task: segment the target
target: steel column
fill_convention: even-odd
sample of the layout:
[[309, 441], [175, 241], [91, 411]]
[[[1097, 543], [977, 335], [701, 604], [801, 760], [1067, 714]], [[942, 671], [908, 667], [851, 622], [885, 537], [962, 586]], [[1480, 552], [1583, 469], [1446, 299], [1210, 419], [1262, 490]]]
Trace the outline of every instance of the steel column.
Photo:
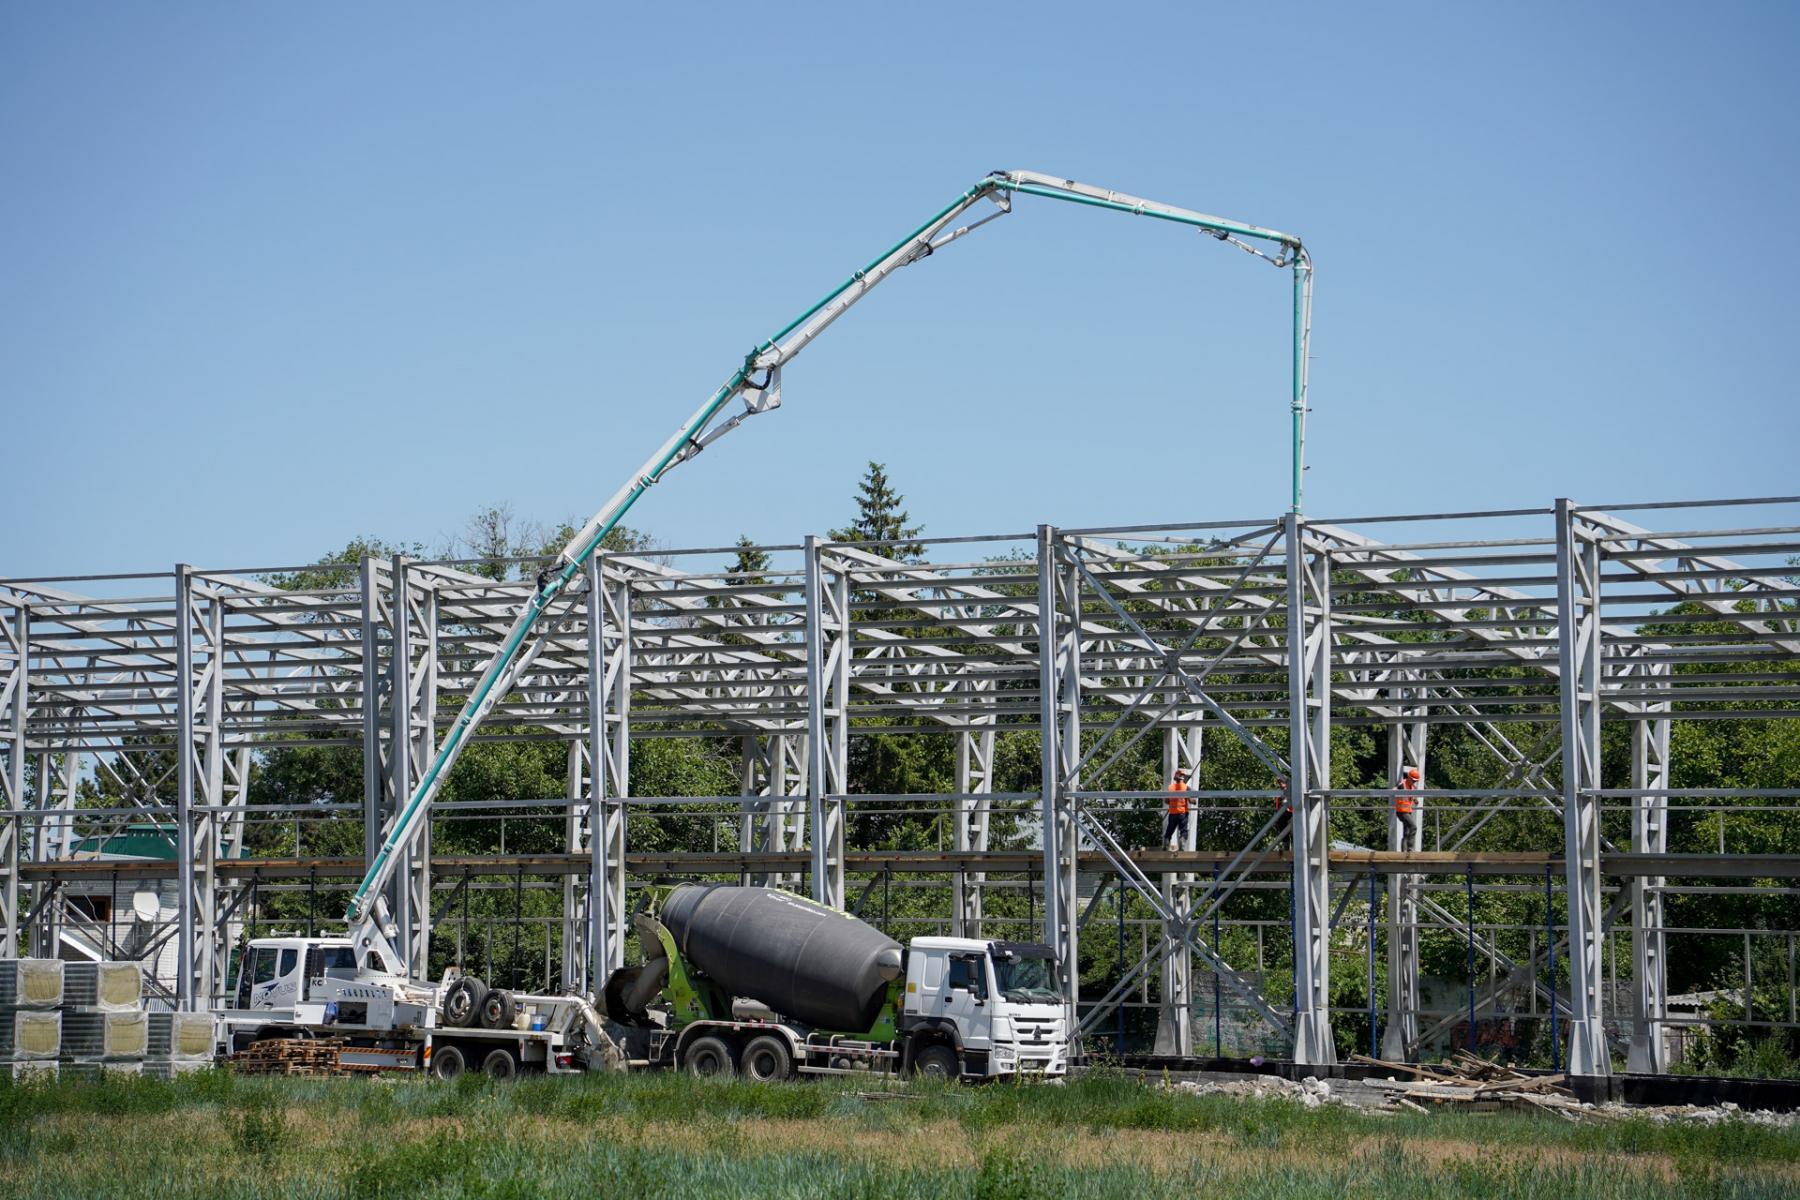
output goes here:
[[630, 707], [633, 666], [632, 591], [630, 576], [622, 574], [614, 583], [606, 580], [605, 555], [596, 555], [588, 564], [588, 666], [590, 705], [589, 752], [591, 789], [589, 799], [589, 990], [598, 993], [611, 973], [623, 966], [628, 923], [626, 896], [627, 811], [625, 802], [630, 788]]
[[223, 604], [218, 598], [207, 596], [185, 563], [176, 567], [175, 680], [177, 784], [177, 948], [179, 968], [176, 992], [178, 1008], [190, 1011], [209, 1007], [224, 990], [216, 913], [215, 868], [218, 850], [213, 811], [218, 802], [222, 783], [221, 689], [223, 662]]
[[[423, 767], [434, 757], [437, 667], [436, 590], [420, 584], [402, 556], [395, 556], [390, 564], [388, 613], [390, 618], [390, 656], [388, 678], [390, 732], [386, 746], [387, 811], [397, 811], [411, 792]], [[402, 971], [418, 979], [428, 973], [431, 930], [431, 822], [424, 821], [413, 843], [402, 851], [401, 865], [396, 872], [394, 915], [400, 936], [394, 947], [403, 956]]]
[[1330, 761], [1331, 671], [1330, 556], [1322, 545], [1309, 552], [1303, 519], [1293, 512], [1284, 517], [1284, 550], [1288, 597], [1287, 658], [1289, 693], [1290, 769], [1287, 795], [1292, 809], [1295, 1023], [1294, 1061], [1305, 1064], [1329, 1064], [1337, 1062], [1330, 1017], [1329, 936], [1328, 803], [1323, 793], [1331, 787]]
[[0, 769], [0, 865], [0, 956], [16, 956], [21, 929], [19, 902], [19, 870], [27, 804], [25, 773], [29, 701], [30, 608], [26, 603], [0, 600], [0, 751], [5, 753]]
[[1602, 1076], [1611, 1070], [1602, 1017], [1603, 976], [1600, 841], [1602, 633], [1601, 624], [1601, 547], [1594, 530], [1583, 523], [1570, 500], [1558, 499], [1555, 512], [1562, 753], [1562, 789], [1571, 1011], [1567, 1025], [1569, 1073]]
[[847, 708], [851, 637], [847, 571], [826, 569], [818, 537], [809, 534], [805, 546], [805, 587], [808, 720], [807, 775], [813, 899], [834, 908], [844, 908], [844, 799], [847, 769]]
[[[1192, 1014], [1192, 953], [1183, 935], [1191, 918], [1193, 872], [1163, 872], [1160, 883], [1164, 904], [1172, 919], [1163, 921], [1163, 935], [1168, 948], [1161, 962], [1158, 1017], [1154, 1045], [1155, 1054], [1187, 1056], [1193, 1053]], [[1203, 730], [1196, 712], [1178, 718], [1193, 723], [1171, 726], [1164, 730], [1161, 777], [1167, 785], [1177, 769], [1190, 772], [1190, 786], [1196, 786], [1203, 748]], [[1197, 847], [1198, 815], [1190, 810], [1180, 849], [1191, 851]], [[1222, 947], [1214, 945], [1215, 952], [1223, 953]]]
[[1053, 526], [1041, 525], [1038, 531], [1038, 609], [1041, 760], [1040, 833], [1043, 858], [1043, 941], [1055, 950], [1066, 1001], [1066, 1015], [1072, 1031], [1079, 1004], [1079, 978], [1076, 863], [1078, 840], [1071, 793], [1080, 787], [1074, 770], [1081, 754], [1080, 661], [1081, 578], [1075, 565], [1059, 562], [1059, 539]]
[[[957, 794], [954, 825], [955, 847], [959, 852], [985, 852], [989, 846], [990, 799], [993, 788], [993, 764], [995, 737], [992, 717], [978, 717], [979, 724], [968, 725], [956, 731], [955, 788]], [[953, 876], [952, 936], [977, 938], [981, 936], [985, 872], [958, 870]], [[957, 687], [967, 697], [992, 696], [991, 686], [964, 679]]]
[[[1419, 905], [1421, 876], [1392, 876], [1388, 881], [1387, 1007], [1381, 1054], [1391, 1061], [1407, 1061], [1417, 1052], [1419, 999]], [[1423, 785], [1426, 765], [1428, 724], [1421, 720], [1401, 720], [1388, 726], [1387, 787], [1400, 789], [1406, 768], [1417, 770]], [[1410, 824], [1401, 820], [1395, 802], [1388, 803], [1388, 850], [1419, 852], [1426, 813], [1423, 796], [1414, 795], [1414, 816]], [[1405, 716], [1422, 718], [1426, 712], [1418, 672], [1398, 672], [1392, 699], [1394, 709]]]
[[[1663, 889], [1663, 876], [1638, 877], [1631, 882], [1634, 982], [1633, 1024], [1628, 1046], [1627, 1070], [1636, 1073], [1663, 1073], [1667, 1068], [1666, 1030], [1666, 978]], [[1668, 789], [1671, 783], [1671, 705], [1665, 700], [1645, 704], [1648, 719], [1634, 721], [1631, 726], [1633, 807], [1632, 852], [1639, 854], [1666, 854], [1668, 829]], [[1666, 687], [1669, 681], [1670, 665], [1661, 663], [1645, 666], [1644, 673]]]

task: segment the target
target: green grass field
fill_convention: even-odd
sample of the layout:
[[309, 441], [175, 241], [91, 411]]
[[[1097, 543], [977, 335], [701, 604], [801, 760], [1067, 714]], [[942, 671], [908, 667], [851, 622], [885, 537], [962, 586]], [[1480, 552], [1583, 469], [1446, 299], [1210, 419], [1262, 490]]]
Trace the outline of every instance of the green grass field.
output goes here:
[[1800, 1134], [1738, 1122], [1709, 1127], [1658, 1125], [1638, 1119], [1575, 1126], [1552, 1116], [1442, 1113], [1386, 1116], [1278, 1102], [1178, 1095], [1118, 1077], [1090, 1076], [1065, 1086], [907, 1087], [899, 1099], [865, 1100], [874, 1083], [829, 1081], [779, 1085], [725, 1084], [673, 1076], [541, 1078], [496, 1085], [474, 1075], [452, 1082], [235, 1078], [223, 1071], [162, 1081], [0, 1086], [0, 1197], [378, 1196], [807, 1197], [949, 1198], [968, 1197], [1168, 1197], [1216, 1194], [1280, 1197], [1560, 1198], [1789, 1197], [1800, 1194]]

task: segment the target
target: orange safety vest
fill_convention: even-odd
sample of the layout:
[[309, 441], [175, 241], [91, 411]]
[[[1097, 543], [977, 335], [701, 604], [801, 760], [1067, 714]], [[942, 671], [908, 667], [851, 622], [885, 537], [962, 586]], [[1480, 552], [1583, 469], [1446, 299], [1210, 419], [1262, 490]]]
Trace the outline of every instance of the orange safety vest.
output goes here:
[[1189, 813], [1189, 800], [1186, 794], [1188, 787], [1185, 781], [1178, 779], [1171, 782], [1166, 803], [1166, 810], [1169, 815], [1184, 816]]
[[1403, 775], [1400, 785], [1401, 793], [1395, 796], [1394, 803], [1396, 813], [1401, 816], [1411, 816], [1416, 812], [1417, 798], [1404, 793], [1419, 787], [1419, 782], [1415, 776], [1409, 775]]

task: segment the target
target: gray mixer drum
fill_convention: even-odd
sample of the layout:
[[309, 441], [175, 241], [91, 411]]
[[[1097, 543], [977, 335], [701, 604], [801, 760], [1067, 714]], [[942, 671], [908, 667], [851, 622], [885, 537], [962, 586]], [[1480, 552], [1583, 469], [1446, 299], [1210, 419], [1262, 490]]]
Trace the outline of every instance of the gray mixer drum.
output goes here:
[[855, 917], [773, 889], [723, 885], [687, 885], [676, 888], [661, 906], [660, 916], [684, 958], [733, 995], [753, 999], [798, 1022], [837, 1032], [863, 1032], [875, 1022], [888, 982], [899, 976], [901, 945]]

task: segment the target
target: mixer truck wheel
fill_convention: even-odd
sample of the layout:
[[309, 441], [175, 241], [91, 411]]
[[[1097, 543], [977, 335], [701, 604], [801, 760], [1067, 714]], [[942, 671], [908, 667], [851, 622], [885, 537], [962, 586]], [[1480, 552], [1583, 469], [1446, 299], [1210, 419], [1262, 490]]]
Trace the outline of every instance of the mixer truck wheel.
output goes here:
[[487, 994], [487, 988], [480, 979], [472, 976], [464, 976], [451, 984], [445, 995], [442, 1005], [445, 1023], [451, 1027], [466, 1028], [478, 1024], [479, 1013]]
[[960, 1066], [956, 1053], [949, 1046], [934, 1044], [918, 1049], [913, 1062], [913, 1071], [921, 1078], [950, 1082], [960, 1078]]
[[733, 1078], [737, 1072], [737, 1066], [730, 1046], [722, 1038], [707, 1036], [696, 1039], [688, 1048], [685, 1057], [686, 1070], [694, 1076], [706, 1078]]
[[785, 1041], [773, 1035], [764, 1035], [751, 1040], [741, 1055], [741, 1070], [745, 1078], [760, 1082], [769, 1082], [787, 1079], [792, 1073], [792, 1054]]

